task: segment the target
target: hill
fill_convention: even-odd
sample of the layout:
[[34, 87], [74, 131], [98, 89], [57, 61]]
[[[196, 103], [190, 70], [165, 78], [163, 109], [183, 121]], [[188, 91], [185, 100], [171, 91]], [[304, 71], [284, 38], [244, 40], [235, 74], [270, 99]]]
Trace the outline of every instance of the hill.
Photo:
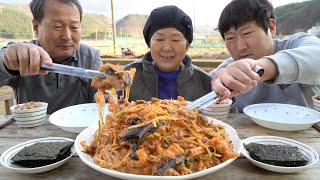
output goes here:
[[[312, 0], [299, 3], [293, 3], [276, 8], [275, 11], [277, 22], [277, 34], [283, 35], [292, 34], [299, 31], [306, 31], [316, 24], [318, 21], [320, 24], [320, 0]], [[28, 5], [12, 4], [4, 4], [0, 3], [0, 38], [9, 39], [29, 39], [33, 38], [32, 33], [32, 26], [31, 24], [32, 16], [30, 11]], [[83, 39], [111, 39], [112, 37], [111, 20], [104, 15], [91, 13], [83, 13], [82, 30]], [[117, 21], [117, 36], [121, 37], [130, 36], [130, 37], [143, 38], [142, 30], [148, 17], [147, 15], [131, 14]], [[202, 34], [217, 34], [213, 27], [207, 26], [196, 27], [196, 32]]]
[[143, 38], [143, 29], [148, 17], [148, 15], [147, 15], [132, 14], [128, 15], [123, 18], [116, 23], [116, 28], [118, 36], [130, 36], [139, 38]]
[[6, 5], [0, 4], [0, 37], [10, 39], [24, 38], [28, 38], [32, 37], [32, 28], [31, 24], [32, 18], [31, 13], [30, 11], [26, 11], [25, 5]]
[[[32, 15], [28, 5], [6, 4], [0, 4], [0, 38], [9, 39], [32, 39], [32, 27], [31, 23], [32, 19]], [[88, 13], [84, 13], [82, 21], [82, 34], [83, 38], [88, 39], [105, 39], [112, 36], [110, 34], [111, 32], [111, 20], [105, 16], [100, 14]]]
[[[275, 13], [277, 21], [277, 34], [281, 35], [285, 35], [292, 34], [296, 32], [301, 32], [301, 31], [305, 32], [313, 26], [315, 26], [317, 22], [320, 22], [320, 0], [309, 0], [311, 1], [306, 1], [298, 3], [293, 3], [275, 8]], [[142, 30], [146, 21], [148, 17], [147, 15], [136, 15], [132, 14], [125, 17], [117, 22], [117, 29], [118, 35], [121, 31], [123, 36], [127, 36], [142, 37]], [[214, 30], [216, 28], [209, 26], [203, 26], [201, 27], [196, 27], [196, 32], [202, 34], [218, 34], [218, 32]]]
[[112, 31], [111, 27], [112, 23], [111, 19], [110, 19], [103, 15], [99, 14], [88, 13], [84, 13], [81, 25], [82, 25], [82, 38], [87, 39], [110, 39], [112, 36]]
[[320, 0], [310, 0], [312, 1], [307, 1], [299, 3], [292, 3], [284, 6], [278, 7], [275, 9], [275, 13], [277, 21], [277, 34], [283, 35], [290, 34], [303, 31], [305, 32], [313, 26], [315, 26], [317, 22], [320, 22]]

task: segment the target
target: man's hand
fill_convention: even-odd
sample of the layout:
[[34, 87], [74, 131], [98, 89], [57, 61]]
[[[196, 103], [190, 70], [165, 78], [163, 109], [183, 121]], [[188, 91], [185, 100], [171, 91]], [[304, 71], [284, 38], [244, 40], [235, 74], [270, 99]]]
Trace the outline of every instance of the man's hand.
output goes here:
[[22, 76], [41, 74], [44, 75], [48, 73], [48, 71], [46, 70], [41, 70], [40, 67], [40, 63], [43, 63], [47, 65], [52, 65], [52, 60], [47, 52], [41, 47], [28, 43], [19, 43], [15, 44], [12, 44], [8, 46], [4, 54], [4, 63], [6, 67], [10, 70], [18, 70]]
[[257, 60], [249, 59], [243, 59], [237, 61], [230, 64], [225, 68], [219, 71], [213, 78], [212, 83], [211, 81], [212, 86], [212, 90], [213, 90], [224, 97], [220, 100], [222, 100], [236, 96], [238, 96], [247, 92], [257, 85], [260, 79], [260, 77], [257, 73], [252, 70], [255, 66], [259, 65]]

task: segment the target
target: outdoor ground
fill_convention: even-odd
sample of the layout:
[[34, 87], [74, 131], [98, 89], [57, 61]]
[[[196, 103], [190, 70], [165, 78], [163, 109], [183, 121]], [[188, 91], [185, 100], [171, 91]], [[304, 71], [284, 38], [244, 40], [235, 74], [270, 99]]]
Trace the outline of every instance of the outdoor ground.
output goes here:
[[[116, 54], [114, 54], [113, 42], [109, 41], [81, 40], [81, 44], [82, 43], [89, 45], [99, 50], [102, 58], [106, 58], [119, 59], [120, 62], [122, 58], [123, 59], [141, 59], [142, 55], [149, 51], [149, 48], [145, 44], [144, 40], [136, 40], [128, 42], [118, 41], [116, 47]], [[213, 60], [222, 60], [230, 57], [225, 47], [201, 47], [198, 43], [197, 45], [198, 48], [194, 48], [190, 47], [187, 52], [188, 55], [192, 57], [192, 59], [197, 60], [206, 60], [204, 61]], [[135, 56], [128, 56], [122, 57], [121, 52], [121, 47], [128, 47], [135, 52]], [[21, 42], [24, 40], [0, 40], [0, 48], [5, 45], [10, 41]], [[10, 87], [0, 87], [0, 92], [8, 92], [12, 91]], [[0, 115], [5, 113], [4, 108], [4, 102], [0, 102]], [[212, 68], [201, 67], [208, 71]]]
[[[116, 43], [116, 54], [114, 54], [114, 49], [113, 42], [111, 41], [100, 41], [82, 40], [81, 42], [85, 44], [87, 44], [99, 50], [102, 57], [109, 58], [141, 58], [142, 55], [149, 51], [149, 49], [143, 40], [138, 40], [130, 42], [124, 42], [120, 41]], [[190, 47], [187, 52], [187, 54], [193, 58], [198, 59], [224, 59], [228, 57], [229, 57], [229, 53], [225, 47], [207, 47], [203, 45], [210, 45], [210, 43], [208, 44], [202, 44], [198, 43], [193, 46], [196, 46], [197, 48]], [[130, 56], [122, 57], [121, 52], [121, 47], [129, 47], [133, 52], [134, 50], [135, 56]]]

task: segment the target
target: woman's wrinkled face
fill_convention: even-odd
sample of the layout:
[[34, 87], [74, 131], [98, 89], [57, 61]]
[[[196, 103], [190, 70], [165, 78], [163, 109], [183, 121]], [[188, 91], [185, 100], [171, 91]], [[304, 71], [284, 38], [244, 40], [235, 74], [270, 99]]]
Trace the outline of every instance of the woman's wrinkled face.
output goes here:
[[45, 2], [44, 9], [43, 8], [44, 14], [43, 18], [41, 22], [33, 21], [33, 26], [39, 41], [42, 48], [47, 51], [51, 58], [56, 62], [62, 62], [72, 56], [78, 48], [81, 35], [80, 13], [76, 6], [63, 3], [55, 0]]
[[180, 65], [181, 61], [182, 62], [186, 55], [187, 47], [187, 41], [183, 34], [178, 30], [175, 28], [165, 28], [157, 31], [152, 35], [150, 42], [150, 50], [153, 60], [153, 61], [159, 69], [165, 72], [171, 72], [178, 69]]
[[276, 32], [275, 25], [275, 21], [270, 19], [270, 25], [267, 34], [263, 29], [263, 28], [257, 25], [255, 21], [247, 23], [237, 29], [231, 27], [229, 31], [225, 33], [225, 42], [227, 48], [234, 60], [238, 60], [246, 58], [256, 59], [260, 59], [264, 56], [271, 55], [273, 52], [274, 47], [273, 42], [273, 38]]

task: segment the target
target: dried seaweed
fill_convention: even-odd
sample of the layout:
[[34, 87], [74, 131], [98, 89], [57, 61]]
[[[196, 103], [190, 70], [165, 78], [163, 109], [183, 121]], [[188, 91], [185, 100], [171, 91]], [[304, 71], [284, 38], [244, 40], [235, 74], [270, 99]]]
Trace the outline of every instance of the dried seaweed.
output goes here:
[[30, 167], [30, 168], [43, 166], [57, 162], [69, 156], [71, 152], [70, 150], [73, 143], [73, 142], [66, 141], [64, 142], [38, 142], [29, 146], [24, 147], [23, 149], [13, 156], [11, 160], [15, 163], [22, 166], [26, 167]]
[[246, 149], [249, 153], [251, 157], [252, 158], [260, 162], [261, 162], [272, 165], [280, 166], [293, 167], [302, 166], [306, 165], [309, 161], [309, 159], [303, 154], [302, 154], [296, 146], [286, 145], [276, 145], [266, 144], [250, 143], [246, 145], [244, 145]]

